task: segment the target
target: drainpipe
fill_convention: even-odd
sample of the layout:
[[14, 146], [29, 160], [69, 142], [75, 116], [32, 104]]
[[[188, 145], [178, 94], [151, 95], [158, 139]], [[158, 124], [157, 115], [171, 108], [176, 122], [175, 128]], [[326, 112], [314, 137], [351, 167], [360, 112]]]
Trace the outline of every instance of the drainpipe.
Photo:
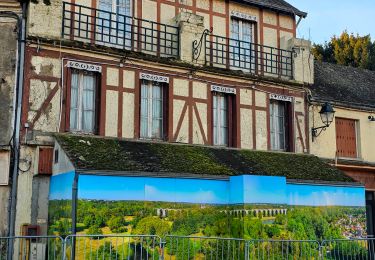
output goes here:
[[[27, 3], [22, 1], [22, 15], [21, 17], [15, 13], [8, 12], [0, 13], [0, 15], [4, 16], [8, 13], [8, 17], [12, 17], [17, 18], [18, 24], [18, 49], [17, 51], [18, 55], [16, 74], [15, 100], [14, 121], [14, 127], [12, 147], [13, 152], [12, 161], [12, 182], [10, 202], [9, 222], [8, 231], [8, 236], [14, 236], [15, 234], [16, 203], [17, 197], [18, 175], [19, 162], [20, 148], [20, 134], [21, 124], [22, 102], [23, 93], [24, 75], [24, 58], [25, 52], [26, 30], [26, 17]], [[12, 259], [13, 255], [13, 243], [9, 242], [8, 245], [8, 254], [7, 259]]]

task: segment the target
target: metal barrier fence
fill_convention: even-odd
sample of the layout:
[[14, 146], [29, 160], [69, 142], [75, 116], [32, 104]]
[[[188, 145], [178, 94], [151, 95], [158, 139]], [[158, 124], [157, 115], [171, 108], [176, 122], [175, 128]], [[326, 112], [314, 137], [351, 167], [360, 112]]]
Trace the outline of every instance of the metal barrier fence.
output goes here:
[[[64, 242], [62, 238], [58, 236], [20, 236], [18, 237], [0, 237], [0, 260], [6, 259], [29, 260], [56, 260], [60, 260], [64, 259]], [[9, 246], [13, 246], [13, 257], [8, 256], [8, 250]]]
[[164, 248], [164, 259], [168, 260], [172, 259], [186, 260], [193, 259], [248, 259], [248, 241], [241, 239], [207, 237], [191, 236], [187, 237], [181, 236], [167, 236], [165, 241]]
[[262, 259], [260, 260], [267, 259], [319, 259], [320, 255], [320, 245], [317, 241], [301, 240], [253, 240], [249, 242], [249, 255], [248, 259]]
[[334, 240], [322, 241], [321, 245], [322, 253], [322, 257], [325, 259], [342, 260], [347, 259], [364, 260], [371, 259], [375, 259], [375, 238], [355, 238], [357, 239], [343, 240], [345, 239], [338, 240]]
[[[174, 260], [207, 259], [257, 260], [274, 259], [278, 260], [315, 259], [341, 260], [348, 259], [362, 260], [375, 259], [375, 238], [342, 239], [318, 241], [288, 240], [249, 240], [229, 238], [190, 236], [167, 236], [163, 239], [155, 235], [71, 235], [63, 239], [58, 236], [40, 236], [0, 237], [0, 260], [6, 259], [29, 260], [63, 260], [84, 259], [97, 260], [102, 259], [151, 260]], [[14, 251], [12, 256], [7, 256], [9, 244], [13, 246]]]
[[160, 237], [152, 235], [75, 235], [65, 237], [65, 260], [78, 259], [88, 259], [93, 260], [106, 259], [122, 259], [133, 260], [140, 259], [151, 260], [162, 259], [162, 245]]

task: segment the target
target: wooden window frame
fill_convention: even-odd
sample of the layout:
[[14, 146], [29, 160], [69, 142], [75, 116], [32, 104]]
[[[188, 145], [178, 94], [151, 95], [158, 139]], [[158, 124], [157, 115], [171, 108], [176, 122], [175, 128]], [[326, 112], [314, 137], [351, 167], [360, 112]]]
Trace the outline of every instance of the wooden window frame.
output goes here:
[[[285, 138], [284, 143], [285, 148], [280, 150], [281, 149], [273, 149], [272, 144], [271, 139], [272, 141], [271, 132], [271, 122], [270, 125], [270, 130], [269, 128], [270, 134], [270, 141], [269, 139], [270, 144], [269, 146], [271, 151], [292, 152], [294, 152], [294, 137], [293, 139], [294, 131], [293, 123], [294, 125], [293, 114], [294, 114], [293, 110], [293, 106], [292, 102], [288, 102], [270, 99], [270, 105], [271, 107], [271, 103], [277, 102], [278, 103], [282, 103], [284, 106], [284, 134]], [[270, 118], [267, 119], [271, 121], [271, 110], [270, 112]]]
[[[169, 83], [160, 83], [162, 88], [162, 110], [163, 108], [162, 115], [163, 115], [162, 122], [162, 135], [161, 139], [157, 138], [149, 138], [141, 137], [141, 106], [142, 92], [141, 94], [142, 88], [142, 80], [144, 79], [139, 79], [139, 92], [138, 105], [139, 103], [138, 110], [138, 128], [136, 132], [136, 138], [144, 140], [154, 140], [167, 141], [169, 138], [168, 134], [169, 132], [169, 123], [168, 125], [169, 117]], [[149, 80], [147, 81], [151, 81], [153, 80]]]
[[[71, 68], [66, 68], [66, 73], [65, 86], [65, 90], [64, 94], [65, 98], [63, 100], [63, 108], [65, 112], [65, 123], [63, 127], [62, 128], [63, 131], [68, 132], [76, 132], [78, 131], [71, 130], [70, 127], [70, 117], [71, 95], [71, 87], [72, 73], [73, 69]], [[99, 73], [95, 73], [96, 84], [95, 89], [95, 111], [94, 124], [95, 124], [93, 132], [81, 132], [84, 133], [96, 135], [99, 133], [100, 120], [101, 108], [100, 104], [101, 96], [101, 85], [102, 75]]]
[[[237, 122], [235, 113], [236, 111], [236, 95], [233, 94], [216, 92], [225, 95], [227, 98], [227, 103], [228, 101], [227, 107], [228, 129], [228, 144], [224, 147], [236, 147], [237, 145]], [[211, 145], [220, 147], [222, 145], [215, 145], [214, 142], [214, 127], [213, 106], [213, 100], [215, 93], [215, 91], [211, 91], [210, 94], [210, 99], [211, 107], [209, 113], [211, 113], [211, 124], [210, 135], [212, 136], [211, 141]]]

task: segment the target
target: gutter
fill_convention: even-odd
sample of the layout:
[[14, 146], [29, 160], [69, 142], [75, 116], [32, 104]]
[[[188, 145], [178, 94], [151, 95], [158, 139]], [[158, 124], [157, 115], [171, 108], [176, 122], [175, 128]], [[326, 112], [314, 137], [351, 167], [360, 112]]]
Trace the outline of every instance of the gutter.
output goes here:
[[323, 104], [327, 102], [331, 103], [333, 105], [347, 109], [361, 110], [371, 112], [375, 111], [375, 105], [359, 103], [337, 101], [335, 100], [325, 99], [311, 98], [311, 103], [319, 104]]
[[331, 164], [331, 165], [341, 169], [355, 170], [362, 171], [374, 171], [375, 173], [375, 166], [371, 167], [372, 166], [364, 166], [352, 165], [336, 164]]

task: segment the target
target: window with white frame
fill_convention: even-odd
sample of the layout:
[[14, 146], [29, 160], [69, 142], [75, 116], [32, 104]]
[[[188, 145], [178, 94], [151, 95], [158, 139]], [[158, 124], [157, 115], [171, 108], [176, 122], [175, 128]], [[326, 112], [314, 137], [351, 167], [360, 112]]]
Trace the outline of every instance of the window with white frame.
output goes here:
[[272, 100], [270, 103], [270, 127], [271, 149], [273, 150], [286, 151], [287, 149], [287, 139], [286, 126], [287, 120], [286, 116], [287, 116], [286, 102]]
[[98, 36], [95, 38], [100, 41], [121, 45], [130, 46], [131, 42], [131, 33], [132, 15], [131, 0], [99, 0], [99, 17], [97, 22], [98, 26]]
[[229, 114], [228, 109], [228, 95], [222, 94], [224, 93], [219, 93], [213, 92], [213, 107], [212, 105], [213, 113], [213, 141], [214, 145], [224, 146], [228, 146], [228, 135], [229, 137], [228, 128], [229, 124], [228, 115]]
[[255, 55], [255, 51], [253, 48], [252, 44], [254, 41], [254, 27], [255, 27], [253, 22], [236, 18], [231, 18], [231, 41], [230, 46], [231, 66], [239, 67], [248, 69], [253, 68], [251, 65], [254, 62], [249, 62], [254, 60]]
[[74, 70], [73, 68], [71, 75], [70, 107], [70, 130], [75, 131], [80, 131], [90, 133], [94, 133], [96, 129], [96, 98], [97, 78], [95, 73], [83, 70]]
[[164, 112], [164, 92], [165, 84], [160, 82], [147, 80], [142, 80], [141, 87], [141, 109], [140, 136], [141, 138], [154, 139], [162, 139], [164, 136], [164, 131], [163, 126], [165, 118], [163, 118]]

